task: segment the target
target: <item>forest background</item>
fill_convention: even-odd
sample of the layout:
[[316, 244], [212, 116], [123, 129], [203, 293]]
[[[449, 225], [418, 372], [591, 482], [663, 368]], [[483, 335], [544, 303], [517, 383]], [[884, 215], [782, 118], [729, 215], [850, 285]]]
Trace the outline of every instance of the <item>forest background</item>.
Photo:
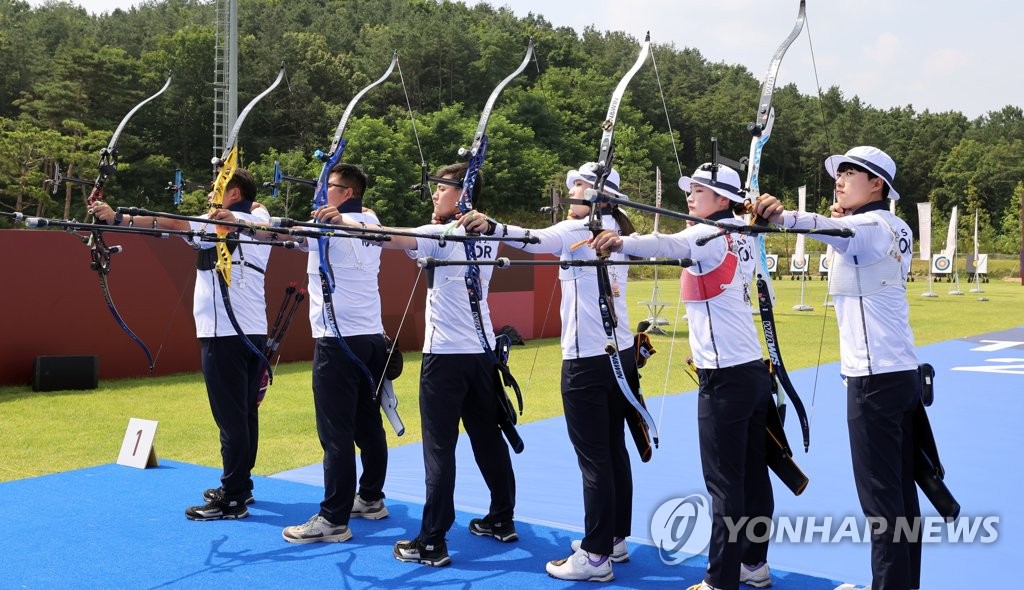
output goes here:
[[[270, 94], [247, 119], [239, 137], [243, 162], [262, 183], [271, 180], [276, 160], [288, 176], [316, 178], [320, 165], [311, 152], [326, 147], [351, 96], [383, 72], [394, 50], [399, 52], [401, 72], [363, 98], [348, 126], [345, 160], [362, 166], [372, 179], [365, 201], [387, 225], [419, 225], [429, 217], [430, 203], [408, 188], [419, 182], [421, 162], [432, 169], [456, 160], [456, 148], [469, 143], [488, 94], [521, 60], [530, 36], [536, 43], [536, 62], [504, 91], [490, 120], [484, 209], [497, 218], [531, 226], [544, 225], [552, 188], [565, 192], [565, 171], [596, 157], [607, 104], [614, 86], [637, 57], [639, 40], [623, 32], [555, 27], [540, 16], [516, 17], [509, 9], [422, 0], [243, 0], [239, 2], [239, 108], [271, 82], [283, 60], [287, 68], [287, 87]], [[179, 210], [196, 214], [204, 209], [212, 152], [215, 4], [186, 0], [152, 1], [99, 16], [59, 1], [34, 8], [18, 0], [0, 1], [0, 210], [52, 217], [84, 218], [87, 188], [67, 183], [54, 193], [46, 182], [59, 162], [65, 175], [93, 179], [100, 151], [125, 113], [174, 74], [170, 89], [137, 113], [119, 139], [119, 170], [107, 184], [108, 200], [117, 205], [174, 210], [169, 184], [178, 168], [194, 183]], [[980, 214], [980, 251], [1017, 255], [1021, 248], [1021, 204], [1024, 193], [1024, 111], [1013, 104], [971, 120], [958, 112], [917, 112], [910, 106], [881, 110], [834, 85], [811, 97], [790, 84], [775, 89], [776, 124], [761, 163], [761, 188], [795, 204], [797, 186], [808, 186], [808, 210], [825, 211], [832, 198], [832, 182], [821, 164], [826, 157], [863, 143], [882, 147], [898, 162], [899, 213], [917, 230], [917, 202], [933, 203], [933, 235], [944, 235], [952, 206], [959, 205], [961, 218]], [[664, 207], [685, 211], [684, 196], [674, 181], [711, 157], [711, 137], [717, 137], [721, 154], [736, 159], [747, 154], [750, 138], [745, 129], [756, 111], [761, 77], [742, 66], [707, 61], [696, 48], [654, 44], [655, 68], [648, 62], [631, 83], [616, 128], [616, 161], [626, 193], [640, 202], [654, 202], [654, 169], [663, 171]], [[311, 188], [286, 184], [276, 199], [268, 191], [259, 197], [275, 215], [308, 218]], [[959, 228], [962, 248], [970, 243], [974, 228], [964, 222]], [[650, 231], [651, 221], [635, 215], [638, 230]], [[764, 47], [766, 65], [775, 47]]]

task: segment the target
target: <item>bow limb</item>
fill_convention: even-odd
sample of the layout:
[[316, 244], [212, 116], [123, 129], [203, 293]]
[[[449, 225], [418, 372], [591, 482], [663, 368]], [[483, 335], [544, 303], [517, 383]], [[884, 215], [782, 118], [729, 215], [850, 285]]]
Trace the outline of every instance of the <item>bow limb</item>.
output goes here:
[[[615, 312], [612, 282], [606, 265], [596, 267], [598, 287], [598, 303], [608, 343], [606, 349], [615, 379], [623, 395], [639, 417], [639, 423], [626, 417], [643, 460], [649, 460], [652, 452], [647, 437], [657, 447], [660, 442], [656, 423], [646, 408], [639, 391], [634, 391], [627, 379], [621, 358], [615, 332], [618, 321]], [[595, 173], [596, 179], [590, 195], [600, 195], [611, 172], [614, 155], [614, 131], [618, 110], [627, 87], [631, 80], [647, 60], [650, 53], [650, 36], [648, 32], [636, 61], [619, 82], [614, 90], [602, 128], [603, 130]], [[587, 227], [596, 236], [604, 229], [599, 208], [595, 202], [591, 209]], [[599, 258], [605, 258], [607, 254], [598, 253]]]
[[109, 176], [116, 172], [117, 156], [117, 142], [123, 130], [129, 121], [139, 109], [162, 94], [169, 87], [173, 76], [169, 75], [163, 87], [155, 93], [137, 104], [126, 114], [119, 124], [106, 147], [101, 150], [98, 173], [87, 201], [90, 206], [95, 202], [103, 199], [104, 185]]
[[108, 247], [106, 244], [101, 230], [94, 230], [91, 235], [92, 244], [91, 253], [91, 268], [97, 272], [104, 299], [110, 312], [121, 328], [141, 349], [147, 358], [150, 373], [154, 373], [155, 361], [148, 347], [128, 326], [117, 309], [110, 292], [107, 279], [110, 269], [110, 261], [112, 254], [121, 251], [121, 246]]
[[[526, 54], [520, 65], [510, 74], [504, 78], [492, 92], [486, 102], [476, 129], [471, 147], [468, 151], [470, 159], [468, 168], [462, 184], [462, 190], [457, 206], [461, 213], [466, 213], [472, 209], [472, 200], [473, 190], [477, 181], [486, 156], [487, 142], [486, 129], [496, 101], [505, 87], [525, 70], [533, 56], [534, 46], [533, 39], [530, 38]], [[467, 255], [471, 255], [469, 250], [467, 245]]]
[[758, 302], [763, 334], [769, 359], [769, 370], [773, 378], [777, 380], [783, 391], [778, 392], [778, 405], [781, 422], [785, 422], [785, 396], [789, 396], [800, 422], [805, 452], [809, 449], [809, 420], [805, 407], [792, 382], [785, 367], [779, 346], [777, 329], [774, 318], [773, 307], [766, 283], [760, 276], [756, 281], [758, 293]]

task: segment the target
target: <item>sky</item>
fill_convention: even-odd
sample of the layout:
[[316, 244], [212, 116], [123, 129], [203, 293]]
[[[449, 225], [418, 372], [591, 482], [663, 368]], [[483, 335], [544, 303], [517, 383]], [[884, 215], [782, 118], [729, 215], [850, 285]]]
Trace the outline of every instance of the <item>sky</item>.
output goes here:
[[[1010, 105], [1024, 106], [1024, 69], [1020, 62], [1020, 26], [1024, 21], [1024, 3], [1017, 0], [977, 0], [967, 3], [949, 0], [808, 0], [806, 27], [782, 61], [778, 84], [795, 83], [803, 94], [815, 94], [819, 83], [823, 90], [838, 84], [847, 99], [857, 96], [866, 104], [884, 109], [911, 105], [918, 112], [960, 111], [971, 119]], [[556, 27], [569, 26], [580, 32], [586, 27], [623, 31], [640, 40], [649, 29], [654, 44], [674, 44], [676, 48], [694, 47], [709, 61], [745, 65], [759, 81], [763, 78], [774, 52], [793, 27], [800, 0], [489, 0], [490, 5], [510, 8], [516, 15], [539, 14]], [[91, 12], [100, 13], [139, 4], [138, 0], [72, 0]], [[39, 0], [29, 0], [33, 6], [43, 3]]]

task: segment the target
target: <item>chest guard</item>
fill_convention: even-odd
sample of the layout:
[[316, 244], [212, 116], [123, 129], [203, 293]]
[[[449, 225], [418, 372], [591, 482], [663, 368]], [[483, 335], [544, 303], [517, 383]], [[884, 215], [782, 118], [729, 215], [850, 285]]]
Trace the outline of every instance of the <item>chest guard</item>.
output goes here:
[[866, 296], [878, 293], [891, 286], [904, 286], [905, 278], [902, 271], [902, 261], [897, 233], [887, 221], [880, 215], [871, 216], [891, 232], [891, 241], [885, 255], [879, 259], [868, 263], [858, 263], [841, 256], [835, 256], [830, 269], [829, 294], [847, 296]]
[[739, 277], [739, 258], [734, 250], [732, 237], [727, 234], [724, 238], [727, 244], [726, 254], [721, 262], [712, 269], [704, 271], [705, 265], [699, 263], [694, 267], [685, 268], [681, 274], [681, 297], [684, 302], [703, 302], [716, 298], [731, 288], [746, 287]]
[[[205, 248], [197, 250], [197, 256], [196, 269], [202, 271], [209, 271], [215, 269], [218, 258], [218, 254], [215, 248]], [[233, 254], [239, 246], [239, 242], [229, 242], [227, 246], [229, 253]], [[237, 262], [232, 263], [237, 264]]]

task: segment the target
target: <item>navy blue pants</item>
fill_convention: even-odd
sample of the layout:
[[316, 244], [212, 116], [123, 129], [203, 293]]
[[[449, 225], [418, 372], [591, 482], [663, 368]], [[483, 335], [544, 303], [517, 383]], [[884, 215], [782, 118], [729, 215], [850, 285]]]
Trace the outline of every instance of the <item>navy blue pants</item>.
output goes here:
[[377, 382], [382, 376], [387, 355], [384, 337], [380, 334], [346, 336], [345, 341], [354, 354], [365, 364], [375, 382], [372, 387], [364, 374], [342, 350], [337, 340], [332, 337], [318, 338], [314, 351], [312, 385], [318, 436], [324, 452], [323, 464], [325, 493], [319, 513], [332, 524], [348, 524], [356, 488], [355, 446], [359, 447], [363, 471], [359, 481], [359, 493], [367, 502], [382, 499], [388, 459], [387, 441], [382, 422], [379, 400], [373, 400]]
[[[629, 456], [624, 435], [626, 411], [634, 411], [628, 404], [614, 376], [608, 355], [563, 361], [561, 384], [562, 399], [569, 438], [576, 453], [583, 482], [583, 496], [585, 516], [585, 534], [582, 541], [582, 548], [591, 553], [609, 555], [612, 551], [614, 537], [628, 537], [631, 532], [633, 486]], [[633, 351], [629, 349], [620, 354], [629, 386], [635, 391], [640, 390]]]
[[[730, 539], [726, 519], [734, 523], [745, 517], [751, 520], [763, 517], [771, 518], [774, 508], [773, 492], [766, 462], [766, 416], [772, 402], [768, 369], [760, 360], [720, 369], [699, 369], [698, 419], [701, 460], [706, 486], [712, 500], [712, 530], [705, 582], [717, 588], [736, 590], [739, 586], [739, 570], [742, 562], [753, 566], [767, 560], [768, 542], [768, 527], [763, 525], [742, 527], [739, 538]], [[763, 542], [750, 542], [751, 537], [756, 539]]]
[[[202, 357], [202, 368], [212, 415], [218, 427], [223, 468], [221, 483], [227, 499], [243, 499], [253, 488], [251, 473], [256, 461], [259, 433], [257, 398], [262, 374], [262, 365], [259, 357], [247, 347], [239, 335], [213, 338], [200, 338]], [[249, 335], [248, 339], [260, 350], [264, 348], [265, 336]]]
[[[873, 527], [871, 548], [872, 590], [906, 590], [920, 588], [921, 544], [919, 539], [908, 539], [905, 531], [913, 529], [914, 519], [920, 517], [920, 508], [913, 470], [914, 444], [914, 416], [920, 397], [917, 370], [847, 378], [848, 400], [848, 425], [854, 476], [861, 507], [866, 517], [884, 520], [885, 530], [880, 532]], [[895, 534], [900, 520], [907, 523], [900, 535]]]
[[498, 426], [498, 409], [494, 366], [485, 353], [475, 354], [423, 354], [419, 401], [422, 427], [426, 490], [423, 518], [419, 538], [426, 543], [442, 541], [455, 520], [454, 495], [456, 472], [455, 452], [461, 418], [471, 444], [475, 460], [491, 495], [489, 511], [485, 519], [489, 522], [508, 522], [514, 518], [515, 480], [508, 447]]

